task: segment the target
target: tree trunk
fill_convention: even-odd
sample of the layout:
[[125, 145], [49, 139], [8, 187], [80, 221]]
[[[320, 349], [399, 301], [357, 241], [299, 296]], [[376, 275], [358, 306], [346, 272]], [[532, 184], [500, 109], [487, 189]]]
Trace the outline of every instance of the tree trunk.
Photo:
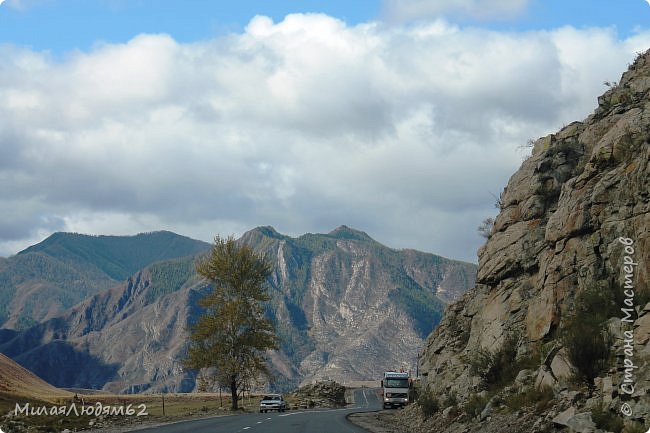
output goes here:
[[230, 385], [231, 395], [231, 402], [232, 400], [231, 409], [234, 410], [238, 410], [238, 398], [237, 387], [237, 383], [235, 378], [232, 378], [231, 381]]

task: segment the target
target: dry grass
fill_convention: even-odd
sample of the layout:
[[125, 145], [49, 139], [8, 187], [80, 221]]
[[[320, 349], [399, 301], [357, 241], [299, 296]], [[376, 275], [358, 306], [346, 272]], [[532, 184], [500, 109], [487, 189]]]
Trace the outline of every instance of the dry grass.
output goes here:
[[3, 354], [0, 354], [0, 395], [18, 397], [29, 400], [43, 400], [53, 402], [63, 399], [73, 397], [72, 393], [59, 389], [47, 383]]

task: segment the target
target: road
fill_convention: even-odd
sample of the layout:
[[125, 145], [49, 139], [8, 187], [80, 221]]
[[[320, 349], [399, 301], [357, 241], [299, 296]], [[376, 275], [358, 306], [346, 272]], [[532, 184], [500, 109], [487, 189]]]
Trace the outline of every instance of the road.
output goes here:
[[354, 392], [355, 403], [351, 408], [337, 409], [307, 410], [299, 410], [280, 413], [260, 413], [228, 416], [189, 421], [139, 430], [138, 432], [174, 433], [307, 433], [367, 433], [367, 431], [347, 421], [346, 417], [349, 413], [372, 411], [381, 409], [381, 403], [375, 389], [359, 389]]

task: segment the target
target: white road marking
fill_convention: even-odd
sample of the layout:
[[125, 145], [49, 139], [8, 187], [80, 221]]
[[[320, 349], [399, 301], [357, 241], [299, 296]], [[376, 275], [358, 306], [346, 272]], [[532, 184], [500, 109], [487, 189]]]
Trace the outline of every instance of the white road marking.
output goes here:
[[281, 417], [291, 416], [300, 414], [321, 413], [337, 411], [343, 411], [353, 409], [358, 409], [362, 407], [354, 407], [352, 408], [345, 408], [333, 409], [321, 410], [301, 411], [278, 415]]
[[368, 399], [367, 398], [365, 390], [366, 392], [365, 388], [363, 391], [362, 389], [362, 393], [365, 400], [365, 407], [368, 407], [369, 405]]

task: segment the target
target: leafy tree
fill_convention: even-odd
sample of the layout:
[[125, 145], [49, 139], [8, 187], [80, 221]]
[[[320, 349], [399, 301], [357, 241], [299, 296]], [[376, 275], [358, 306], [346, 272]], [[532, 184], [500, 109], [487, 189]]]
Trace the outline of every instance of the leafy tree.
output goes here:
[[214, 370], [215, 378], [219, 383], [227, 384], [231, 393], [233, 410], [238, 410], [238, 390], [254, 381], [260, 376], [269, 374], [265, 362], [265, 351], [278, 348], [278, 342], [272, 322], [264, 316], [264, 303], [270, 299], [266, 291], [266, 281], [271, 272], [271, 264], [246, 245], [238, 245], [232, 236], [224, 239], [217, 236], [209, 255], [197, 263], [197, 272], [213, 285], [213, 290], [198, 302], [205, 310], [191, 330], [188, 356], [185, 361], [186, 366], [193, 369], [210, 368]]

